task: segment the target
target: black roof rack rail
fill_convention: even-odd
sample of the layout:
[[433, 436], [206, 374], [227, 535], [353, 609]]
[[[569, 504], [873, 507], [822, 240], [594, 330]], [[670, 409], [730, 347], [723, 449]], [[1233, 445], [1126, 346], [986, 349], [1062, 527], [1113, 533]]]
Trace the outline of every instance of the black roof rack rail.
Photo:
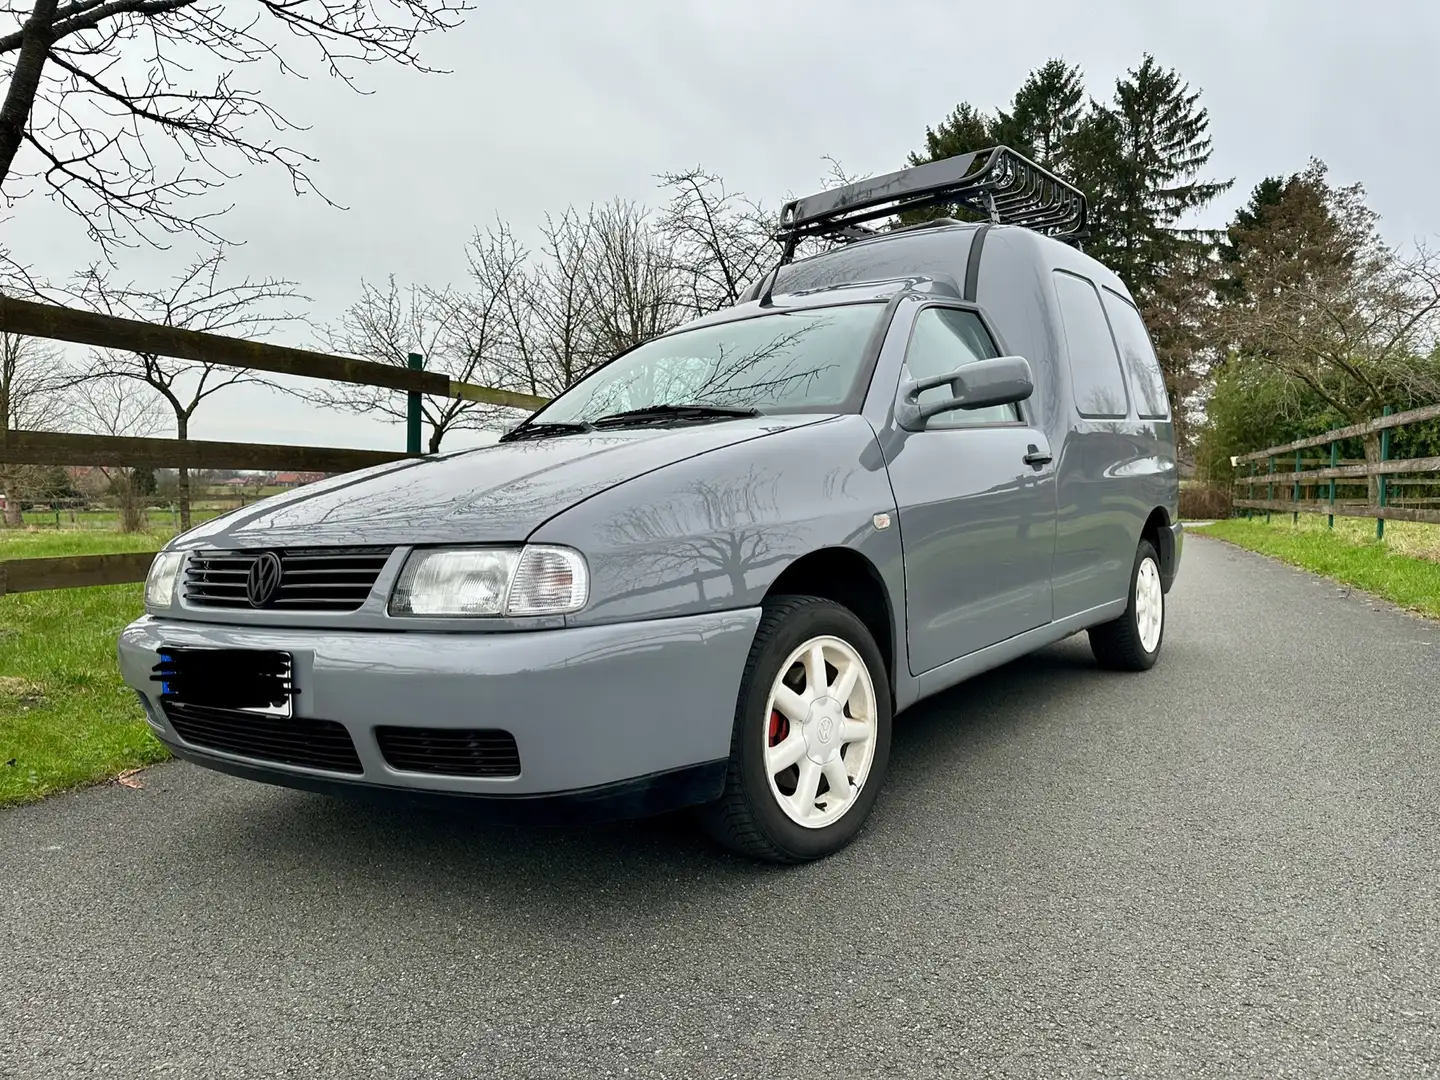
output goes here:
[[915, 166], [787, 202], [782, 209], [776, 238], [785, 246], [780, 265], [790, 261], [801, 238], [822, 236], [847, 239], [883, 235], [877, 231], [862, 228], [862, 223], [904, 212], [954, 204], [987, 215], [992, 223], [1022, 226], [1065, 241], [1082, 239], [1089, 210], [1084, 192], [1007, 146], [997, 146]]

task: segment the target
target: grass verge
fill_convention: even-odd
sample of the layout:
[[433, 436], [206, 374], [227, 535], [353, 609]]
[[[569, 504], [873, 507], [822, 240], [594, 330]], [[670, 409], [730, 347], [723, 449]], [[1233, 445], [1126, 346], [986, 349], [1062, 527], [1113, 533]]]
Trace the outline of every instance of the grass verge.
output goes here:
[[[1366, 535], [1337, 521], [1334, 533], [1326, 528], [1324, 518], [1308, 520], [1303, 516], [1298, 525], [1278, 515], [1270, 524], [1260, 519], [1229, 519], [1188, 531], [1220, 539], [1364, 590], [1411, 611], [1440, 619], [1440, 560], [1391, 548], [1391, 523], [1387, 523], [1387, 542], [1375, 541], [1373, 531]], [[1421, 537], [1412, 539], [1405, 548], [1420, 551], [1431, 551], [1429, 539]]]
[[[121, 683], [114, 646], [121, 628], [142, 612], [142, 586], [137, 584], [0, 596], [0, 806], [25, 803], [62, 789], [96, 781], [166, 759], [168, 753], [150, 733], [133, 693]], [[170, 534], [15, 532], [0, 533], [0, 559], [158, 549]]]

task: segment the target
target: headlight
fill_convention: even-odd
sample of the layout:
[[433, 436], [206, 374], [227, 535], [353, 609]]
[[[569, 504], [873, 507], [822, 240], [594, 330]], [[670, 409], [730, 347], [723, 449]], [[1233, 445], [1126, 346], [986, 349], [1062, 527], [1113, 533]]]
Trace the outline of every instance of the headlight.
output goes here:
[[416, 550], [409, 555], [389, 602], [389, 614], [401, 616], [531, 616], [563, 614], [581, 610], [588, 598], [588, 571], [582, 555], [572, 549], [531, 544], [522, 548], [457, 548]]
[[161, 551], [153, 560], [147, 576], [145, 591], [145, 602], [148, 606], [163, 608], [171, 606], [174, 598], [176, 585], [184, 557], [182, 552], [172, 551]]

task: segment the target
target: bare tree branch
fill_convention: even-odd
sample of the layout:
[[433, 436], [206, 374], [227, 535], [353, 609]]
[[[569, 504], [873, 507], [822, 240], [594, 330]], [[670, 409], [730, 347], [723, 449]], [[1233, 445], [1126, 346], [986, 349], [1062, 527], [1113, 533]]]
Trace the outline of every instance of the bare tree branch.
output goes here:
[[[471, 0], [133, 0], [36, 0], [29, 12], [12, 2], [5, 6], [15, 28], [0, 34], [0, 70], [9, 78], [0, 112], [0, 190], [11, 203], [39, 185], [81, 220], [109, 260], [116, 249], [138, 240], [159, 246], [166, 234], [191, 233], [210, 243], [222, 243], [215, 220], [226, 211], [203, 200], [235, 175], [234, 165], [276, 165], [286, 173], [295, 193], [318, 193], [307, 171], [315, 159], [283, 141], [286, 133], [305, 130], [235, 80], [238, 69], [272, 61], [282, 73], [301, 78], [302, 65], [283, 46], [297, 43], [328, 73], [359, 92], [357, 67], [387, 62], [429, 72], [417, 49], [423, 38], [458, 26]], [[196, 72], [219, 69], [212, 81], [202, 82]]]
[[[405, 368], [412, 353], [421, 355], [426, 370], [443, 373], [456, 382], [479, 382], [495, 332], [485, 305], [446, 288], [437, 289], [411, 285], [402, 290], [392, 275], [384, 287], [362, 282], [360, 298], [348, 308], [339, 323], [321, 331], [328, 351]], [[295, 395], [324, 406], [375, 417], [389, 423], [405, 423], [408, 418], [408, 395], [379, 387], [327, 383], [315, 389], [289, 390]], [[444, 437], [452, 430], [502, 428], [510, 410], [459, 399], [436, 398], [428, 395], [421, 397], [422, 419], [428, 430], [428, 451], [439, 452]]]
[[746, 287], [772, 268], [781, 251], [773, 238], [776, 221], [763, 207], [737, 192], [729, 191], [720, 178], [697, 167], [686, 171], [659, 175], [661, 186], [669, 191], [671, 197], [657, 219], [656, 231], [672, 245], [672, 269], [683, 282], [692, 314], [699, 316], [735, 303]]
[[[304, 298], [291, 281], [275, 279], [224, 284], [225, 251], [219, 248], [187, 265], [165, 289], [146, 288], [132, 283], [118, 284], [107, 269], [95, 264], [78, 274], [69, 294], [79, 303], [104, 313], [159, 324], [243, 338], [260, 337], [282, 325], [302, 321], [300, 316], [276, 305]], [[125, 380], [146, 384], [166, 402], [175, 420], [177, 439], [188, 439], [191, 420], [202, 403], [225, 388], [242, 384], [278, 386], [250, 371], [138, 353], [92, 349], [89, 364], [72, 381], [78, 384], [109, 380]], [[191, 507], [189, 473], [183, 469], [178, 474], [182, 527], [189, 529]]]
[[[1362, 186], [1332, 187], [1323, 162], [1313, 161], [1307, 170], [1287, 181], [1279, 201], [1256, 226], [1231, 231], [1240, 293], [1222, 306], [1220, 328], [1230, 348], [1242, 359], [1307, 387], [1352, 424], [1370, 420], [1399, 399], [1418, 403], [1440, 400], [1440, 256], [1423, 245], [1406, 255], [1384, 242], [1377, 228], [1378, 216], [1366, 203]], [[1379, 459], [1378, 436], [1363, 439], [1367, 460]]]
[[[46, 430], [58, 426], [66, 416], [58, 374], [62, 351], [47, 341], [0, 332], [0, 437], [7, 429]], [[7, 526], [18, 527], [23, 524], [22, 501], [36, 493], [43, 484], [44, 470], [36, 466], [0, 465], [0, 489], [5, 496], [4, 522]]]

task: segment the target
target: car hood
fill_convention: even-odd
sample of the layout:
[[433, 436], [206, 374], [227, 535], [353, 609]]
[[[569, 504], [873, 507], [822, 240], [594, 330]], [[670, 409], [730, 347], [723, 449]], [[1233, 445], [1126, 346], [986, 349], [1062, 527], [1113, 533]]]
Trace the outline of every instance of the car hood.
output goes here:
[[336, 477], [261, 501], [193, 528], [177, 540], [176, 547], [223, 547], [474, 542], [518, 542], [558, 513], [617, 484], [702, 453], [821, 421], [826, 415], [746, 418], [675, 427], [627, 429], [502, 443], [419, 459], [408, 459]]

